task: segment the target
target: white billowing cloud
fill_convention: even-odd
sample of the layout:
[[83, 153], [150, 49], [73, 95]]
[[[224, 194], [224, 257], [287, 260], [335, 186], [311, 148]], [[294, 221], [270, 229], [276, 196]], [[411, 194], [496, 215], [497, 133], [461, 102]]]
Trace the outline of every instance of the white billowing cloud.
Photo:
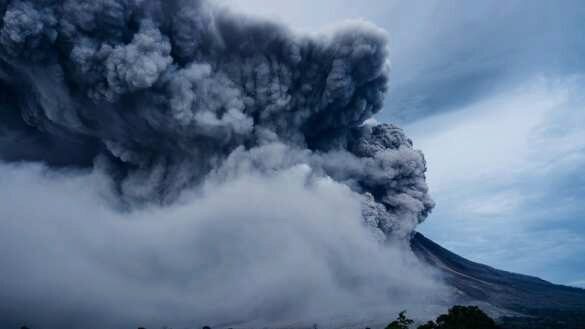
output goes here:
[[[124, 328], [141, 325], [150, 326], [255, 326], [300, 323], [347, 323], [364, 319], [386, 321], [403, 308], [429, 312], [429, 307], [445, 296], [442, 284], [407, 251], [400, 246], [383, 246], [362, 223], [359, 198], [345, 186], [327, 178], [314, 178], [308, 166], [301, 165], [270, 176], [248, 173], [222, 184], [209, 183], [197, 191], [185, 192], [178, 205], [162, 208], [150, 207], [129, 213], [118, 212], [107, 201], [108, 189], [100, 185], [105, 181], [98, 173], [48, 170], [39, 164], [9, 165], [0, 163], [0, 290], [3, 300], [12, 302], [0, 304], [0, 316], [5, 323], [23, 324], [35, 313], [33, 327], [57, 328], [62, 326]], [[69, 317], [54, 317], [55, 312]]]

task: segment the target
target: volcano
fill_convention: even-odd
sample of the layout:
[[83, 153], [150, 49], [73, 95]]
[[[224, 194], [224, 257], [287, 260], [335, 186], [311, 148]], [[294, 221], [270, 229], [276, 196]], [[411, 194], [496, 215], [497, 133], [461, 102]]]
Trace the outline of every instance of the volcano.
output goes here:
[[[414, 232], [435, 208], [426, 179], [427, 163], [423, 154], [399, 126], [374, 119], [385, 107], [391, 79], [389, 38], [385, 30], [359, 19], [316, 33], [301, 33], [277, 22], [246, 16], [207, 0], [0, 0], [0, 310], [0, 328], [12, 328], [24, 323], [33, 328], [68, 328], [191, 327], [208, 324], [214, 327], [273, 328], [296, 321], [340, 323], [339, 317], [375, 319], [379, 310], [385, 318], [404, 308], [428, 316], [427, 308], [444, 301], [453, 289], [457, 298], [437, 307], [474, 303], [513, 326], [578, 328], [585, 312], [585, 291], [555, 285], [539, 279], [500, 271], [463, 259]], [[443, 275], [439, 282], [414, 256]]]
[[577, 288], [554, 284], [536, 277], [499, 270], [489, 266], [470, 261], [442, 247], [420, 233], [415, 233], [411, 241], [411, 248], [419, 260], [438, 270], [449, 285], [455, 289], [460, 303], [480, 305], [484, 310], [500, 320], [505, 328], [585, 328], [585, 290]]

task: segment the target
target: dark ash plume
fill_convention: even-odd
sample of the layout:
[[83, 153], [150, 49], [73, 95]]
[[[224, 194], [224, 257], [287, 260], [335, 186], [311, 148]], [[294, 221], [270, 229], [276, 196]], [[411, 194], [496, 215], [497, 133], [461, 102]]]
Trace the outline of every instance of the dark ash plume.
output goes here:
[[9, 161], [43, 161], [53, 166], [95, 167], [107, 172], [122, 200], [129, 205], [150, 202], [168, 203], [176, 199], [183, 189], [201, 184], [207, 177], [225, 178], [239, 170], [270, 172], [303, 163], [308, 164], [317, 172], [344, 183], [363, 196], [363, 214], [367, 222], [384, 232], [406, 237], [434, 206], [427, 192], [424, 158], [398, 128], [390, 125], [363, 125], [364, 121], [381, 110], [388, 80], [387, 47], [385, 33], [365, 23], [354, 23], [318, 37], [299, 36], [276, 24], [240, 16], [206, 2], [194, 0], [21, 0], [0, 0], [0, 158]]

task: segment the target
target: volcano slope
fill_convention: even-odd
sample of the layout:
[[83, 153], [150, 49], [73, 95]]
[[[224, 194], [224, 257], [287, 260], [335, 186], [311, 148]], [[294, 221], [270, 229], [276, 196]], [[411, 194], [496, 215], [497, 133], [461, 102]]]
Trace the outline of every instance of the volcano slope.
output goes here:
[[495, 317], [499, 318], [503, 328], [585, 328], [585, 290], [556, 284], [534, 277], [500, 270], [468, 260], [444, 248], [427, 238], [422, 233], [415, 233], [411, 241], [411, 248], [419, 260], [439, 270], [448, 284], [457, 290], [460, 303], [479, 304]]

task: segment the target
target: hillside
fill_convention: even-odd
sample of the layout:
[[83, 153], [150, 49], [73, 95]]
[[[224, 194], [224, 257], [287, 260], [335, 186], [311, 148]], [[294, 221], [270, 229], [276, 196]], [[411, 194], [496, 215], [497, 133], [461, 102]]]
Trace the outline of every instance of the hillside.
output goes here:
[[508, 272], [470, 261], [453, 253], [430, 240], [420, 233], [416, 233], [411, 242], [412, 249], [419, 259], [437, 269], [443, 274], [446, 281], [458, 291], [462, 303], [485, 303], [507, 328], [585, 328], [585, 290], [577, 288], [554, 284], [535, 277]]

